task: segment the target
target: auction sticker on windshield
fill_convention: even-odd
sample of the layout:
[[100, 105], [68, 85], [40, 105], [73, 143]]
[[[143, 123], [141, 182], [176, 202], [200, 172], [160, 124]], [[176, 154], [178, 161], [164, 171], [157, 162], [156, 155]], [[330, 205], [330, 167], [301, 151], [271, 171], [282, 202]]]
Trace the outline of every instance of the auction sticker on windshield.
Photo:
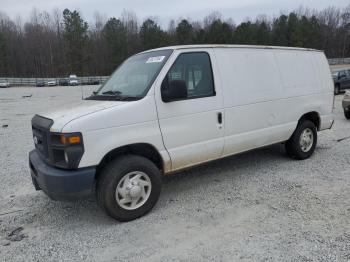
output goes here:
[[153, 57], [147, 58], [149, 59], [145, 62], [148, 63], [158, 63], [162, 62], [165, 57], [166, 56], [155, 56], [157, 57]]

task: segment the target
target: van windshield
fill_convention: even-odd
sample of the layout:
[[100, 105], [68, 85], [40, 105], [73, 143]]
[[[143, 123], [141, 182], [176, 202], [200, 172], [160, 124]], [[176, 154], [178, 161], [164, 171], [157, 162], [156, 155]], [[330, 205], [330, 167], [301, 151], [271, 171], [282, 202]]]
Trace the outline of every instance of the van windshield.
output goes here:
[[123, 100], [127, 101], [142, 99], [147, 93], [154, 80], [172, 52], [172, 50], [161, 50], [159, 51], [154, 51], [138, 54], [133, 56], [128, 59], [115, 71], [104, 85], [102, 85], [100, 89], [87, 99], [92, 100]]

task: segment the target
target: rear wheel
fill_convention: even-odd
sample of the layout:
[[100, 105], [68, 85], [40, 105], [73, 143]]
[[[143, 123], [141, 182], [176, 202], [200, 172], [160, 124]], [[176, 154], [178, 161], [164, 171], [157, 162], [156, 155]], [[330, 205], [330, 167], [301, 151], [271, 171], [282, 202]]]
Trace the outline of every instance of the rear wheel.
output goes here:
[[345, 108], [344, 110], [344, 114], [346, 119], [350, 119], [350, 109], [349, 111], [345, 111]]
[[107, 165], [101, 172], [97, 187], [97, 199], [100, 206], [105, 210], [107, 214], [119, 221], [129, 221], [135, 219], [144, 215], [150, 211], [156, 203], [159, 197], [161, 190], [161, 177], [159, 169], [149, 160], [143, 157], [132, 155], [127, 155], [116, 159]]
[[290, 139], [286, 142], [285, 146], [287, 154], [292, 158], [301, 160], [309, 158], [313, 153], [315, 149], [317, 142], [317, 131], [316, 127], [314, 123], [308, 120], [302, 120], [298, 125], [296, 129]]

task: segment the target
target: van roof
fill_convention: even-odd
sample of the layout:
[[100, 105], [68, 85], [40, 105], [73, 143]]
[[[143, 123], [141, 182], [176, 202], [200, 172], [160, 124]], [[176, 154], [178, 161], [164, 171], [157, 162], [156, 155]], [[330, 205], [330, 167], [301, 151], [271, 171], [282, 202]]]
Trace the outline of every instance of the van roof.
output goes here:
[[170, 49], [176, 50], [183, 49], [207, 48], [237, 48], [258, 49], [268, 49], [287, 50], [305, 51], [309, 51], [324, 52], [321, 50], [314, 49], [308, 48], [291, 47], [279, 46], [273, 46], [253, 45], [237, 45], [217, 44], [202, 44], [200, 45], [179, 45], [163, 47], [145, 51], [146, 52], [150, 51], [154, 51]]

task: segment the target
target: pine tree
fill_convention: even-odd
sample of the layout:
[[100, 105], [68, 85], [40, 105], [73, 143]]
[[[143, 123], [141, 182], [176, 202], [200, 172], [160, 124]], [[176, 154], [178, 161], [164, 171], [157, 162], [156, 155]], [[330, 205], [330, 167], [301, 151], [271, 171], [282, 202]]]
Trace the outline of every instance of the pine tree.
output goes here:
[[194, 40], [194, 32], [193, 27], [188, 21], [184, 19], [178, 25], [176, 29], [176, 35], [178, 44], [192, 44]]
[[274, 20], [273, 24], [272, 35], [272, 41], [273, 45], [282, 46], [287, 46], [288, 44], [287, 36], [288, 28], [287, 22], [288, 18], [286, 15], [281, 15], [278, 19]]
[[228, 23], [224, 23], [219, 19], [212, 22], [209, 27], [208, 30], [206, 37], [207, 43], [223, 44], [227, 44], [231, 42], [232, 38], [232, 31]]
[[106, 40], [108, 48], [109, 56], [109, 67], [111, 71], [115, 69], [123, 60], [127, 58], [127, 30], [122, 21], [113, 17], [108, 20], [103, 29], [103, 36]]
[[0, 76], [6, 76], [7, 72], [6, 52], [6, 40], [2, 32], [0, 32]]
[[83, 74], [83, 66], [87, 61], [87, 54], [85, 53], [85, 49], [88, 37], [87, 32], [88, 28], [88, 24], [81, 18], [79, 13], [75, 9], [72, 13], [68, 8], [63, 11], [63, 19], [64, 29], [63, 36], [65, 41], [66, 47], [66, 52], [67, 60], [69, 64], [70, 74]]
[[165, 34], [157, 23], [150, 19], [146, 19], [143, 23], [141, 27], [140, 32], [141, 43], [144, 50], [151, 49], [162, 46], [162, 45], [166, 40], [166, 36]]

